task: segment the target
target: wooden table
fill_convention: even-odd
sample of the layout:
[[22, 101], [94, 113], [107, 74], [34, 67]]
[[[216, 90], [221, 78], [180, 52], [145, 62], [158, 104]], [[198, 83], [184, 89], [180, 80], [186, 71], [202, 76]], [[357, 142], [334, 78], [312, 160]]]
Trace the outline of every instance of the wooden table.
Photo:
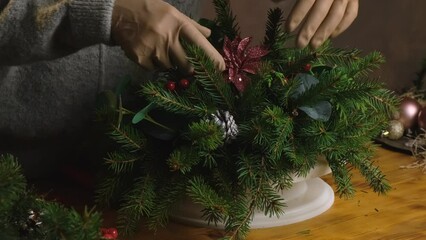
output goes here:
[[[357, 189], [356, 197], [348, 200], [336, 197], [334, 205], [326, 212], [321, 215], [309, 220], [281, 227], [252, 230], [247, 240], [251, 240], [318, 239], [330, 240], [337, 239], [358, 239], [363, 240], [380, 239], [399, 240], [426, 239], [426, 175], [422, 173], [421, 169], [403, 169], [399, 167], [413, 163], [414, 159], [409, 155], [379, 148], [374, 160], [387, 176], [392, 185], [392, 190], [387, 196], [379, 196], [368, 188], [359, 174], [354, 171], [353, 181]], [[224, 235], [221, 231], [207, 228], [198, 228], [175, 223], [171, 223], [164, 229], [159, 231], [156, 235], [144, 229], [140, 230], [134, 239], [141, 240], [214, 240]], [[324, 180], [334, 187], [332, 176], [324, 176]]]

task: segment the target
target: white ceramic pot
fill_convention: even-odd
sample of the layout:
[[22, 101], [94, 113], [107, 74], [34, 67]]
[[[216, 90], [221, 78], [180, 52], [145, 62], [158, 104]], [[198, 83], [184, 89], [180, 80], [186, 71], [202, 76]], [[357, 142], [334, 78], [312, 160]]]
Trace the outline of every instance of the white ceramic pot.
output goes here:
[[[319, 177], [332, 173], [326, 161], [319, 159], [317, 164], [309, 173], [306, 177], [293, 176], [294, 181], [293, 186], [289, 189], [284, 190], [280, 192], [283, 199], [285, 199], [286, 206], [284, 210], [284, 214], [279, 217], [273, 216], [274, 217], [265, 216], [263, 212], [255, 211], [251, 225], [251, 229], [262, 228], [266, 228], [286, 225], [310, 219], [321, 214], [329, 209], [334, 202], [334, 190]], [[224, 229], [224, 223], [218, 223], [218, 225], [208, 225], [206, 220], [202, 219], [202, 206], [189, 201], [184, 201], [176, 207], [170, 216], [172, 220], [196, 226], [209, 227]]]

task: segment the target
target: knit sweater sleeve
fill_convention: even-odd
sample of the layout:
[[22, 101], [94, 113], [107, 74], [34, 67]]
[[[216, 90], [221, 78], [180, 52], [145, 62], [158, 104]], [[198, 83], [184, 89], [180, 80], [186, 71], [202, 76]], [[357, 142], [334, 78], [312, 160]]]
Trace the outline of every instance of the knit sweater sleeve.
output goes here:
[[[110, 35], [111, 19], [114, 2], [114, 0], [8, 0], [0, 11], [0, 65], [16, 65], [28, 63], [41, 60], [48, 60], [64, 56], [91, 45], [110, 42]], [[2, 2], [7, 0], [0, 0]]]

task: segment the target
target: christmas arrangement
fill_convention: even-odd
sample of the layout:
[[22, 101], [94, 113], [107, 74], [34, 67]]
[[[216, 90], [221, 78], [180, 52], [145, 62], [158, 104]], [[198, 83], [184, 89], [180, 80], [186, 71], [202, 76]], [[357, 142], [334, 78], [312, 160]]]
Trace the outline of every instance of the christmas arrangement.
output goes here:
[[250, 37], [241, 37], [235, 19], [226, 0], [214, 0], [217, 16], [214, 21], [205, 20], [201, 22], [213, 30], [211, 41], [223, 54], [227, 68], [225, 72], [218, 71], [211, 60], [196, 46], [186, 45], [186, 51], [195, 70], [193, 76], [183, 76], [175, 70], [159, 73], [156, 80], [143, 84], [139, 92], [140, 98], [124, 106], [119, 95], [110, 93], [109, 102], [99, 112], [100, 117], [112, 129], [110, 135], [116, 142], [116, 149], [110, 152], [105, 159], [107, 172], [97, 191], [98, 203], [109, 206], [118, 206], [118, 223], [123, 234], [130, 234], [139, 226], [141, 218], [152, 230], [166, 225], [171, 211], [180, 199], [187, 198], [203, 206], [203, 216], [213, 225], [220, 222], [225, 223], [226, 239], [244, 239], [250, 228], [251, 216], [256, 209], [273, 216], [285, 214], [285, 202], [276, 191], [292, 187], [292, 174], [304, 176], [314, 167], [318, 156], [324, 157], [332, 170], [337, 187], [336, 192], [340, 197], [350, 197], [356, 192], [351, 182], [351, 170], [358, 170], [374, 191], [380, 194], [386, 193], [390, 187], [384, 175], [371, 161], [374, 151], [373, 139], [387, 126], [388, 120], [398, 103], [398, 98], [385, 88], [376, 80], [369, 79], [368, 74], [383, 62], [382, 56], [376, 52], [362, 56], [360, 51], [353, 49], [337, 49], [326, 43], [317, 50], [288, 48], [288, 42], [292, 37], [282, 29], [283, 15], [281, 9], [271, 9], [268, 14], [265, 37], [261, 45], [252, 45]]
[[[260, 45], [252, 44], [251, 38], [241, 36], [233, 15], [226, 0], [214, 0], [217, 15], [214, 21], [203, 19], [202, 23], [212, 29], [211, 43], [223, 53], [227, 68], [225, 72], [218, 71], [200, 48], [190, 45], [184, 46], [195, 70], [192, 76], [184, 76], [175, 69], [159, 73], [154, 81], [143, 84], [137, 98], [127, 102], [122, 101], [123, 87], [119, 86], [116, 93], [106, 92], [97, 116], [111, 131], [109, 135], [114, 141], [113, 149], [105, 157], [106, 170], [96, 193], [99, 206], [118, 208], [118, 222], [120, 235], [130, 235], [142, 222], [154, 230], [166, 225], [171, 211], [179, 200], [187, 198], [202, 206], [204, 217], [213, 225], [220, 222], [225, 224], [225, 239], [244, 239], [249, 231], [253, 211], [259, 210], [270, 216], [285, 215], [285, 200], [278, 194], [279, 190], [291, 188], [293, 182], [292, 175], [305, 176], [315, 165], [319, 156], [326, 159], [333, 173], [337, 194], [342, 197], [350, 197], [356, 192], [351, 182], [351, 171], [358, 170], [376, 193], [383, 194], [391, 189], [384, 175], [371, 161], [374, 151], [373, 139], [388, 127], [388, 120], [396, 110], [400, 99], [384, 88], [381, 83], [367, 76], [384, 61], [377, 51], [363, 56], [359, 50], [334, 48], [329, 42], [317, 49], [298, 49], [287, 46], [292, 37], [282, 29], [283, 13], [279, 8], [270, 10], [267, 18], [265, 38]], [[10, 155], [0, 157], [0, 239], [117, 239], [117, 229], [101, 229], [101, 215], [93, 210], [85, 210], [82, 215], [55, 202], [46, 201], [28, 188], [17, 161]]]

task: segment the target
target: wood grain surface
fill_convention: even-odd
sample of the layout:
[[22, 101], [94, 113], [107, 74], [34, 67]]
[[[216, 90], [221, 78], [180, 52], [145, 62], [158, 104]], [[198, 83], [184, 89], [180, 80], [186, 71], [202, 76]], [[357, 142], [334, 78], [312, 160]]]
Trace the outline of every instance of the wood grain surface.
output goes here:
[[[426, 175], [422, 173], [421, 169], [403, 169], [399, 167], [407, 165], [415, 161], [410, 155], [379, 148], [374, 161], [387, 176], [392, 185], [392, 190], [387, 196], [379, 196], [368, 188], [359, 174], [354, 171], [353, 180], [357, 190], [356, 196], [349, 200], [336, 197], [334, 205], [326, 212], [312, 219], [302, 222], [280, 227], [252, 230], [248, 236], [248, 240], [321, 239], [327, 240], [340, 239], [358, 239], [362, 240], [379, 239], [399, 240], [426, 239]], [[132, 240], [212, 240], [224, 236], [222, 232], [214, 229], [193, 227], [171, 222], [166, 228], [161, 230], [155, 234], [142, 228]], [[332, 177], [329, 175], [322, 178], [334, 187]], [[113, 214], [108, 217], [106, 223], [113, 220]]]

